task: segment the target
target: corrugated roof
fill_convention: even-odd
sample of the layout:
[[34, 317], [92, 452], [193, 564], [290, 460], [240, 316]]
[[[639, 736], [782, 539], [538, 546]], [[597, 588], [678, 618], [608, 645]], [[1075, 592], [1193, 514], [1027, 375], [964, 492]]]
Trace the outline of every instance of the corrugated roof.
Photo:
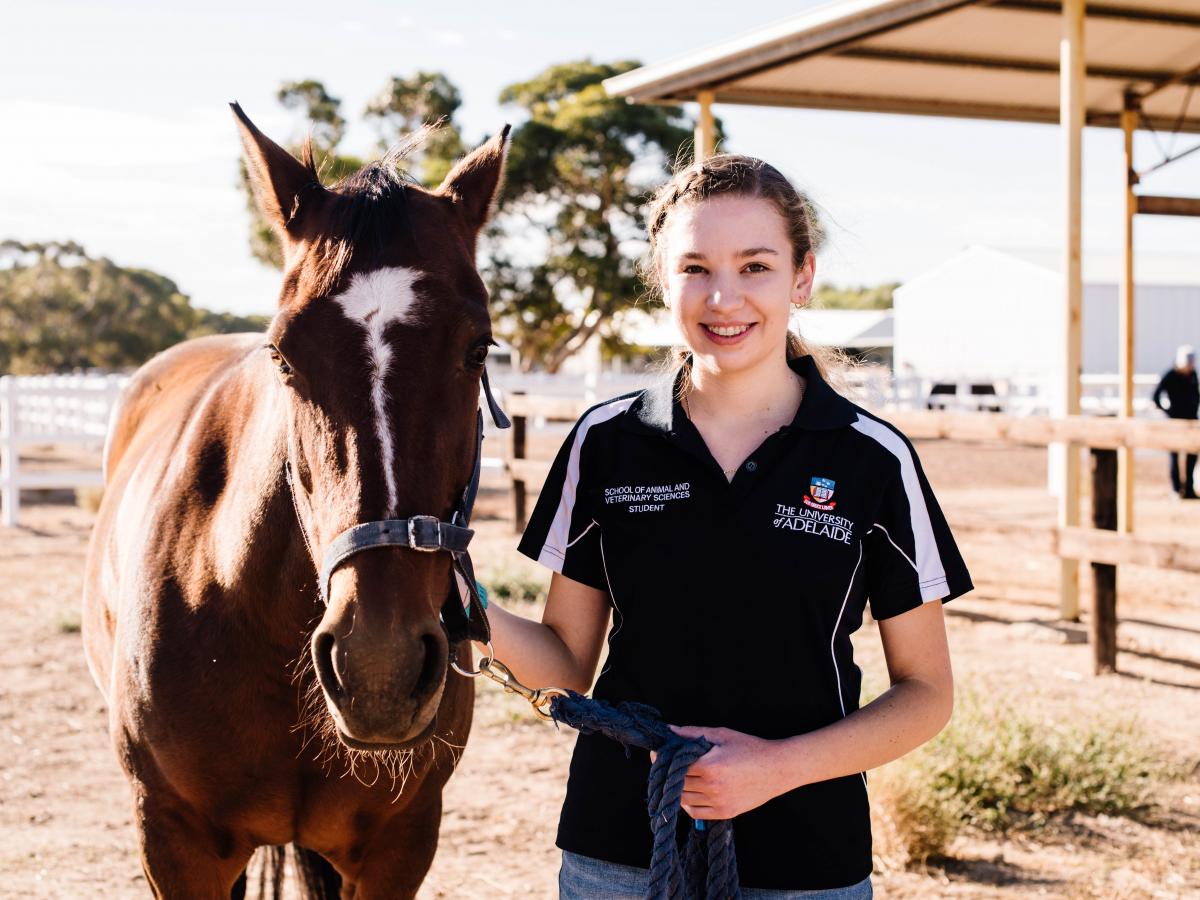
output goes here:
[[[1059, 122], [1059, 48], [1062, 29], [1061, 2], [1053, 0], [841, 0], [667, 62], [645, 66], [604, 82], [611, 94], [639, 102], [695, 100], [699, 91], [712, 90], [715, 102], [936, 115], [1035, 122]], [[1200, 133], [1200, 99], [1191, 96], [1200, 79], [1200, 0], [1107, 0], [1086, 4], [1085, 44], [1087, 124], [1117, 127], [1126, 90], [1143, 95], [1144, 126]]]

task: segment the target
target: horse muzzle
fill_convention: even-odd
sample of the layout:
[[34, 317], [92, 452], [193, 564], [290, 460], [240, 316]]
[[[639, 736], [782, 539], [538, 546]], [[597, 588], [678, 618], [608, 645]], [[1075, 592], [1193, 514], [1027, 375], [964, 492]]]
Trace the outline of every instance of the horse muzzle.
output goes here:
[[432, 732], [446, 679], [449, 648], [445, 634], [440, 627], [386, 641], [350, 633], [339, 636], [336, 624], [322, 624], [313, 635], [311, 650], [315, 669], [330, 713], [345, 744], [358, 750], [388, 750], [419, 742]]

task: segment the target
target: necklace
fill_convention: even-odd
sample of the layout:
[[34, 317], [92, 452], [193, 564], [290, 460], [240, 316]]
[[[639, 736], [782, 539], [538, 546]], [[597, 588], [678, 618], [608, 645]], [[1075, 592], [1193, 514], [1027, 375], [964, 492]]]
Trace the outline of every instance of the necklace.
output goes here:
[[[681, 401], [685, 414], [690, 421], [694, 422], [690, 409], [689, 396], [691, 391], [689, 387], [688, 392], [682, 395]], [[740, 464], [728, 469], [722, 469], [722, 473], [728, 478], [732, 478], [741, 465]], [[801, 378], [800, 383], [800, 396], [797, 407], [803, 402], [806, 386], [805, 382]], [[769, 435], [772, 432], [768, 428], [763, 430], [763, 436]]]

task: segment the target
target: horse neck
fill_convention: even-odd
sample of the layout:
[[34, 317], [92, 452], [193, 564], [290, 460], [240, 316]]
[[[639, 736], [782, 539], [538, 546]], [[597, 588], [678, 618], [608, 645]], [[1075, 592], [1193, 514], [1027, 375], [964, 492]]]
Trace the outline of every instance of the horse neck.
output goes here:
[[287, 457], [287, 408], [279, 386], [257, 367], [231, 372], [232, 395], [237, 397], [241, 414], [230, 430], [227, 484], [221, 503], [216, 505], [209, 525], [213, 543], [213, 569], [219, 583], [236, 596], [244, 613], [267, 626], [294, 635], [297, 622], [308, 623], [316, 612], [316, 573], [301, 531], [284, 470]]

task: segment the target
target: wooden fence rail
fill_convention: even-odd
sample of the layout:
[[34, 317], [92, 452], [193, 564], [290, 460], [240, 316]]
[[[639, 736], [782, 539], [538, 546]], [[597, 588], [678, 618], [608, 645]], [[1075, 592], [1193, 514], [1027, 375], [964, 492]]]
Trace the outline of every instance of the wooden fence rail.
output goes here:
[[[957, 522], [954, 530], [998, 535], [1065, 559], [1091, 562], [1096, 603], [1092, 624], [1095, 672], [1099, 673], [1116, 669], [1116, 565], [1137, 565], [1200, 574], [1200, 546], [1150, 540], [1115, 531], [1116, 477], [1114, 449], [1127, 448], [1200, 453], [1200, 422], [1076, 416], [1060, 417], [1017, 417], [1005, 414], [910, 411], [887, 411], [886, 418], [912, 439], [940, 439], [1032, 446], [1063, 444], [1092, 448], [1093, 527], [1031, 529], [1027, 526]], [[514, 425], [508, 467], [514, 494], [514, 526], [519, 533], [526, 524], [526, 486], [545, 482], [551, 462], [527, 458], [527, 422], [531, 417], [549, 421], [574, 421], [589, 407], [584, 401], [571, 398], [513, 394], [506, 400]]]

